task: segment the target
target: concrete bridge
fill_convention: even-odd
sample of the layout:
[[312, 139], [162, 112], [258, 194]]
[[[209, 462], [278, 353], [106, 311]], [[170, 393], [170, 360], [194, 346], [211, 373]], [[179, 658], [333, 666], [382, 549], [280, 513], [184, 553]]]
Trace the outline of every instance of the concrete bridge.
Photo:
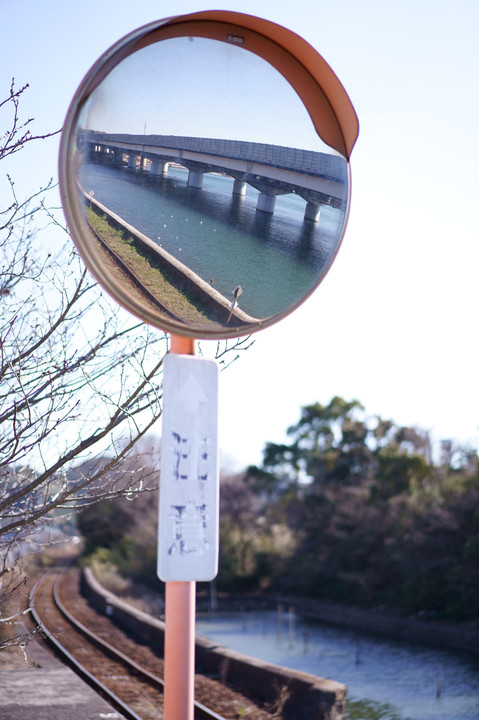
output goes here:
[[244, 195], [247, 183], [259, 191], [257, 210], [273, 214], [276, 195], [291, 193], [301, 196], [306, 202], [305, 219], [318, 221], [322, 204], [345, 210], [348, 186], [347, 165], [342, 157], [330, 154], [253, 142], [179, 136], [112, 134], [93, 131], [82, 131], [80, 138], [81, 145], [87, 145], [89, 160], [124, 165], [135, 171], [141, 171], [161, 177], [167, 175], [169, 163], [178, 163], [189, 171], [188, 186], [201, 189], [204, 174], [212, 172], [227, 174], [234, 179], [233, 194]]

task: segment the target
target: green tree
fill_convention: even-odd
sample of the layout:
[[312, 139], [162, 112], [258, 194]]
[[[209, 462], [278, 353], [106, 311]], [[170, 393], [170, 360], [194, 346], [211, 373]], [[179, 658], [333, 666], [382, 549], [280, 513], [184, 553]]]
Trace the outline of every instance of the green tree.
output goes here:
[[280, 516], [275, 516], [275, 510], [279, 505], [271, 507], [269, 494], [264, 492], [264, 485], [247, 472], [234, 475], [223, 475], [221, 479], [220, 494], [220, 550], [218, 584], [219, 589], [231, 591], [240, 591], [252, 588], [266, 589], [270, 585], [273, 575], [280, 573], [285, 559], [292, 554], [294, 539], [291, 531]]
[[298, 423], [290, 427], [287, 432], [292, 439], [292, 443], [281, 445], [266, 443], [262, 468], [289, 482], [301, 482], [308, 479], [315, 485], [322, 485], [337, 482], [353, 484], [370, 474], [375, 464], [374, 456], [368, 445], [370, 433], [364, 418], [364, 409], [358, 401], [346, 401], [339, 397], [334, 397], [327, 406], [317, 403], [302, 408]]
[[[156, 586], [156, 566], [158, 502], [158, 492], [154, 489], [134, 493], [128, 492], [108, 500], [101, 500], [86, 507], [76, 514], [78, 529], [83, 539], [83, 555], [91, 561], [109, 562], [121, 576]], [[128, 485], [128, 476], [139, 475], [144, 478], [148, 477], [150, 486], [157, 487], [159, 483], [158, 448], [145, 440], [140, 442], [122, 465], [123, 483]], [[117, 486], [121, 484], [121, 478], [110, 478]], [[83, 470], [76, 467], [75, 471]]]
[[266, 523], [281, 521], [295, 539], [270, 581], [276, 590], [368, 605], [385, 604], [408, 613], [425, 611], [453, 619], [479, 618], [479, 512], [479, 462], [476, 450], [444, 442], [439, 463], [432, 464], [429, 435], [418, 428], [402, 427], [379, 417], [367, 417], [360, 403], [335, 397], [326, 405], [315, 403], [302, 409], [299, 421], [289, 429], [290, 443], [265, 445], [263, 467], [249, 467], [247, 477], [250, 487], [264, 499]]

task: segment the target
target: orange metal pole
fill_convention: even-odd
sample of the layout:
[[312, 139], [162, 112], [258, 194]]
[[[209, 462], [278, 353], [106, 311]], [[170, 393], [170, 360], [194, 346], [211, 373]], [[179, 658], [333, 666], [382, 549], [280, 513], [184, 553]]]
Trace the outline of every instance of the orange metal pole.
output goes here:
[[170, 348], [170, 352], [177, 354], [196, 355], [196, 340], [192, 338], [184, 337], [172, 334], [170, 340], [171, 338]]
[[166, 582], [165, 611], [165, 627], [164, 720], [194, 720], [194, 673], [195, 651], [195, 596], [196, 582]]
[[[164, 680], [165, 684], [164, 693], [164, 720], [194, 720], [194, 679], [195, 647], [195, 600], [196, 584], [193, 580], [188, 582], [167, 582], [165, 593], [165, 647], [164, 651], [165, 661]], [[170, 352], [178, 354], [195, 354], [196, 340], [172, 335]]]

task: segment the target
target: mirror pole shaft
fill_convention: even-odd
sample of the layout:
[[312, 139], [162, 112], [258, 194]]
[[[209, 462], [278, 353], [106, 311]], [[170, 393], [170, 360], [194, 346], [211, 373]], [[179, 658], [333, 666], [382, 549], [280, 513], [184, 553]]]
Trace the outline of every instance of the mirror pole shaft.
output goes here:
[[165, 592], [165, 625], [164, 720], [194, 720], [194, 679], [195, 647], [195, 598], [196, 584], [193, 580], [186, 582], [167, 582]]
[[[194, 677], [195, 645], [195, 602], [196, 584], [193, 580], [187, 582], [167, 582], [165, 590], [165, 647], [164, 651], [165, 663], [164, 678], [165, 682], [164, 699], [164, 720], [194, 720]], [[175, 335], [171, 335], [170, 353], [195, 355], [196, 349], [196, 340]]]
[[192, 338], [179, 336], [180, 335], [171, 334], [170, 339], [170, 352], [174, 354], [195, 355], [196, 353], [196, 340]]

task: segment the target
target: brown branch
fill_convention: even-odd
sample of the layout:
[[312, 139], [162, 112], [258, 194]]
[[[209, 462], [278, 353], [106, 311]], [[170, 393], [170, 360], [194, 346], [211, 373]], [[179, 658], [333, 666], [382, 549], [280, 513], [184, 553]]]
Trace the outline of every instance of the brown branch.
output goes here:
[[[6, 497], [0, 504], [0, 513], [8, 507], [13, 505], [26, 495], [32, 492], [77, 456], [96, 444], [124, 421], [128, 418], [127, 409], [136, 399], [158, 371], [162, 367], [163, 359], [161, 359], [130, 396], [122, 407], [118, 407], [116, 411], [102, 429], [90, 435], [89, 437], [82, 440], [77, 445], [62, 456], [51, 466], [30, 483], [12, 495]], [[2, 528], [0, 533], [4, 533], [10, 530], [12, 526], [6, 528]]]

